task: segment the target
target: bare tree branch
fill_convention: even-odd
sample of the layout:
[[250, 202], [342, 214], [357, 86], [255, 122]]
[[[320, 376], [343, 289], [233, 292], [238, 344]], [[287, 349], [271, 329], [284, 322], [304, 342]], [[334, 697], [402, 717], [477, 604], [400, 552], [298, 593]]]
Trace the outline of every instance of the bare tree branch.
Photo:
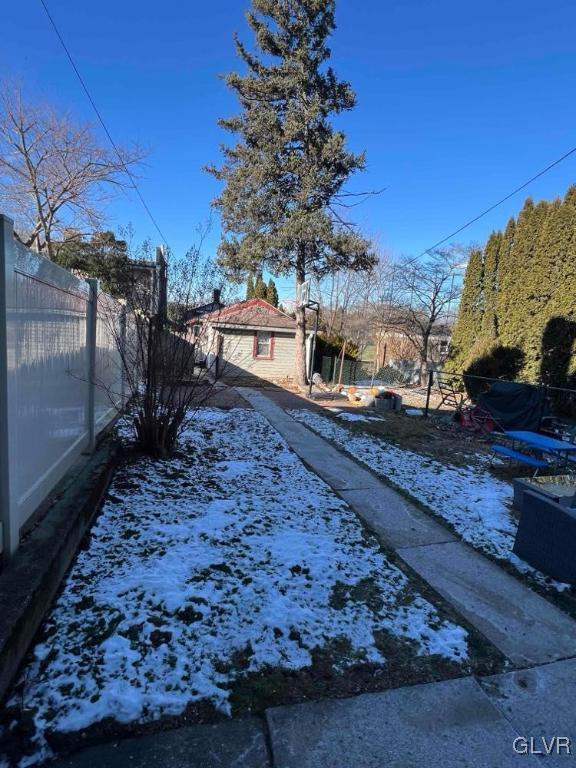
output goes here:
[[434, 339], [447, 336], [453, 313], [459, 298], [461, 287], [459, 271], [463, 257], [461, 247], [438, 250], [427, 259], [416, 262], [408, 258], [381, 270], [379, 276], [381, 291], [372, 307], [372, 323], [380, 338], [385, 334], [404, 337], [413, 348], [420, 365], [420, 382], [424, 383], [431, 350], [431, 344]]
[[103, 148], [98, 142], [90, 124], [77, 125], [67, 114], [59, 114], [51, 105], [27, 103], [23, 100], [20, 89], [4, 82], [0, 88], [0, 203], [3, 211], [14, 217], [19, 239], [33, 249], [53, 259], [57, 243], [66, 241], [67, 231], [85, 229], [91, 232], [102, 228], [106, 207], [114, 194], [133, 185], [126, 168], [134, 176], [134, 169], [142, 163], [145, 153], [138, 148], [120, 149], [120, 156]]

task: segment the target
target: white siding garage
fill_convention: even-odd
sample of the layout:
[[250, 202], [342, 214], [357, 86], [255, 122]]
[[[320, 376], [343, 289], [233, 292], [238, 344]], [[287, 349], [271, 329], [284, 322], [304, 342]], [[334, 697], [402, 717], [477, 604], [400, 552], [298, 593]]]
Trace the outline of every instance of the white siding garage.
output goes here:
[[202, 336], [205, 340], [202, 350], [209, 365], [218, 378], [228, 383], [235, 383], [257, 379], [268, 381], [290, 380], [294, 378], [296, 347], [295, 335], [296, 321], [262, 299], [251, 299], [206, 315], [201, 320], [210, 327], [204, 329]]

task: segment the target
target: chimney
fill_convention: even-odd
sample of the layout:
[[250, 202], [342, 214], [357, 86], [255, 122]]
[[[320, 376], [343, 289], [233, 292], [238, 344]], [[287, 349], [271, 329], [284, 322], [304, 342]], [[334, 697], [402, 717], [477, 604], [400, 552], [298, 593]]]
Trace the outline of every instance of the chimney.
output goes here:
[[213, 303], [219, 305], [220, 303], [221, 290], [219, 289], [213, 289]]

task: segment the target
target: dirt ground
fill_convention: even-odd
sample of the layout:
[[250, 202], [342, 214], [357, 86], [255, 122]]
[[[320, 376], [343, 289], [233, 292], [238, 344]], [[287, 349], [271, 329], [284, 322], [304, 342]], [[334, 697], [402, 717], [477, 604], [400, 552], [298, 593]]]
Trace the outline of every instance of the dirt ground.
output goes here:
[[455, 422], [450, 414], [431, 413], [428, 418], [410, 416], [403, 412], [377, 412], [371, 409], [345, 407], [341, 409], [355, 413], [365, 412], [369, 416], [378, 415], [378, 421], [352, 422], [350, 426], [359, 430], [381, 436], [391, 443], [412, 451], [429, 456], [443, 463], [457, 464], [469, 464], [477, 461], [478, 454], [491, 456], [490, 446], [494, 438], [481, 436], [464, 430]]
[[211, 387], [210, 392], [207, 397], [202, 403], [202, 407], [230, 409], [233, 408], [249, 408], [253, 407], [231, 387], [217, 383]]

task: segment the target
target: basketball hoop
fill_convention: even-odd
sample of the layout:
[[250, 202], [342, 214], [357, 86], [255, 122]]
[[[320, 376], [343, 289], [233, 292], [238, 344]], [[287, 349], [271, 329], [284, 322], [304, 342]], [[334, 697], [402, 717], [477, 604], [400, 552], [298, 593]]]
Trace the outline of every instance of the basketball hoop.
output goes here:
[[309, 305], [310, 299], [310, 281], [305, 281], [299, 286], [297, 300], [297, 307], [305, 307]]

